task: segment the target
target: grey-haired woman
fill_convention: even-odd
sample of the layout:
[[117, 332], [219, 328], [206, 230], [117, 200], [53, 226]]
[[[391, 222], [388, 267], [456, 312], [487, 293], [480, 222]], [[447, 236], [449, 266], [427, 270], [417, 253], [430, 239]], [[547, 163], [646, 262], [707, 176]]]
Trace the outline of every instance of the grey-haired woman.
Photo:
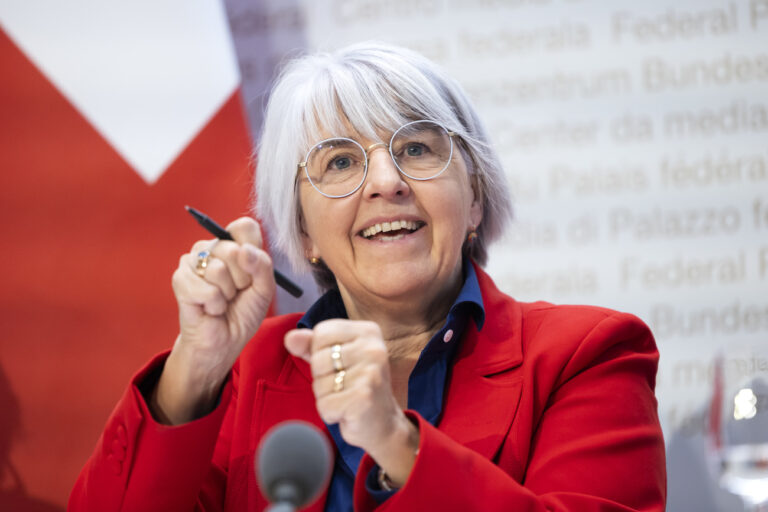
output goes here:
[[325, 293], [306, 313], [264, 319], [275, 289], [270, 258], [264, 250], [258, 223], [246, 217], [227, 225], [235, 241], [199, 241], [181, 259], [172, 281], [179, 307], [180, 332], [170, 353], [159, 355], [137, 374], [112, 416], [70, 499], [72, 510], [242, 510], [267, 506], [254, 478], [253, 458], [263, 434], [283, 420], [302, 419], [321, 427], [335, 448], [335, 464], [328, 486], [310, 510], [603, 510], [663, 510], [665, 497], [664, 449], [653, 392], [658, 353], [648, 328], [634, 316], [599, 308], [518, 302], [499, 291], [481, 267], [487, 259], [487, 246], [501, 235], [511, 216], [510, 196], [501, 165], [476, 114], [459, 85], [434, 64], [413, 52], [384, 44], [368, 43], [296, 59], [283, 71], [271, 95], [258, 154], [256, 209], [276, 248], [286, 254], [296, 270], [310, 270]]

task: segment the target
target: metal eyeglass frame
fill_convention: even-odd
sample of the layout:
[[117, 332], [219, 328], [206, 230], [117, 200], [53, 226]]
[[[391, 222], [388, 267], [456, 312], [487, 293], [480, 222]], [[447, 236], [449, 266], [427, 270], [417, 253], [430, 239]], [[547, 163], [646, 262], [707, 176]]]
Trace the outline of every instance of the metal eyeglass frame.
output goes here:
[[[373, 149], [379, 146], [386, 147], [396, 167], [401, 174], [411, 179], [418, 181], [425, 181], [433, 179], [437, 177], [445, 171], [451, 163], [454, 148], [453, 137], [457, 134], [447, 129], [444, 125], [435, 121], [424, 119], [409, 122], [401, 126], [393, 132], [388, 145], [382, 142], [371, 144], [368, 148], [364, 149], [361, 144], [353, 139], [342, 137], [332, 137], [321, 141], [313, 145], [308, 151], [304, 160], [298, 164], [298, 169], [303, 170], [309, 182], [315, 190], [324, 196], [330, 198], [343, 198], [353, 194], [359, 190], [365, 181], [368, 169], [368, 153]], [[396, 135], [405, 128], [414, 124], [424, 122], [432, 123], [443, 129], [449, 137], [450, 145], [449, 157], [444, 167], [434, 175], [427, 178], [420, 178], [412, 176], [405, 172], [399, 165], [392, 151], [392, 143]], [[333, 140], [342, 140], [351, 142], [359, 147], [364, 156], [364, 171], [361, 181], [356, 185], [352, 191], [341, 195], [334, 195], [328, 194], [320, 190], [315, 184], [309, 174], [308, 167], [308, 162], [311, 152], [318, 146]]]

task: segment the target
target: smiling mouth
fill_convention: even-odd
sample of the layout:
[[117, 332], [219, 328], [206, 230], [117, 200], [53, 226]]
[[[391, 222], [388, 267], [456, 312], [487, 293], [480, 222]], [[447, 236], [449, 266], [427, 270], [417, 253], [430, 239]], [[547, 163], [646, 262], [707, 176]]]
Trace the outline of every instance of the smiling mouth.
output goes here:
[[359, 235], [369, 240], [383, 241], [385, 242], [398, 240], [409, 234], [421, 229], [426, 224], [421, 221], [413, 221], [402, 220], [398, 221], [386, 222], [375, 224], [361, 231]]

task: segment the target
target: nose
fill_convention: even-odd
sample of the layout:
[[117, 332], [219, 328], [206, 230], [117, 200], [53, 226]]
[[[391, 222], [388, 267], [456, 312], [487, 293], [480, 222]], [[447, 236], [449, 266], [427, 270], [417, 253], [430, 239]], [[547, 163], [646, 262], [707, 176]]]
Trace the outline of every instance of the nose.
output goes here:
[[384, 143], [379, 143], [370, 145], [366, 150], [368, 157], [368, 165], [367, 176], [363, 188], [364, 197], [369, 198], [384, 197], [390, 199], [407, 196], [410, 192], [410, 188], [404, 177], [399, 171], [389, 153], [388, 148]]

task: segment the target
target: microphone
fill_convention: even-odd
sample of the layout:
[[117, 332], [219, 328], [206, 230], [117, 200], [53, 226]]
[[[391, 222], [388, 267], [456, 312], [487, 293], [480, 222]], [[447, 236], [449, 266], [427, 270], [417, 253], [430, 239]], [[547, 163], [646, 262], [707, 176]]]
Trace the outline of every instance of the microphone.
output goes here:
[[258, 482], [262, 493], [272, 504], [268, 510], [272, 512], [291, 512], [313, 502], [326, 486], [331, 474], [333, 453], [325, 436], [319, 429], [307, 423], [298, 421], [286, 421], [275, 426], [266, 435], [262, 441], [255, 459]]

